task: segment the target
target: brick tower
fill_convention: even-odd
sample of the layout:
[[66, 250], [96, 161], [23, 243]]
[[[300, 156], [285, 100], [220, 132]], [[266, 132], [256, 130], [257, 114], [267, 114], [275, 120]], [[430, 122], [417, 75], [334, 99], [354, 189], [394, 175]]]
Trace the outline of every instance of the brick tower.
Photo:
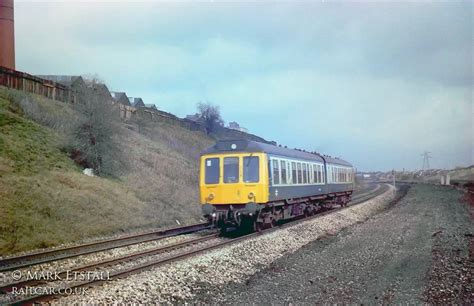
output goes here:
[[11, 69], [15, 69], [15, 56], [14, 33], [14, 0], [0, 0], [0, 66], [6, 67]]

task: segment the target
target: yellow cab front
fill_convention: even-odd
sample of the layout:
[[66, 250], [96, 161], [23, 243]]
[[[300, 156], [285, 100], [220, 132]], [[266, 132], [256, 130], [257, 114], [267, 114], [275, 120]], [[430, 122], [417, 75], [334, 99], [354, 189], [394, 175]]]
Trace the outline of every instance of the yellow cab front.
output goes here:
[[202, 205], [209, 204], [219, 209], [219, 206], [252, 203], [266, 203], [268, 200], [268, 183], [267, 158], [265, 153], [241, 153], [233, 152], [222, 154], [209, 154], [201, 156], [200, 179], [200, 201]]

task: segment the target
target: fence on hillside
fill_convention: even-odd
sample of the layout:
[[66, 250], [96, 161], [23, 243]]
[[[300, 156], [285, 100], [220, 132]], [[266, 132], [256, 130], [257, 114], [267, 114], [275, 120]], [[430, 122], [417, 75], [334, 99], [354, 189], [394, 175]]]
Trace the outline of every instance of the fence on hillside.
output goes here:
[[25, 73], [0, 66], [0, 85], [10, 88], [44, 96], [48, 98], [65, 102], [70, 101], [71, 95], [74, 93], [66, 86]]

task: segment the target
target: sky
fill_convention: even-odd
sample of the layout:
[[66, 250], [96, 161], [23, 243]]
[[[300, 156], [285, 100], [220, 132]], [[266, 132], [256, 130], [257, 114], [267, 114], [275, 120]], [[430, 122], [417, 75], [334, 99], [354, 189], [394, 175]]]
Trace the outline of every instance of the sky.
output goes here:
[[224, 122], [236, 121], [254, 134], [289, 147], [316, 151], [349, 160], [360, 171], [414, 170], [422, 167], [422, 152], [431, 151], [431, 168], [450, 168], [474, 164], [473, 47], [473, 2], [441, 2], [431, 1], [407, 2], [259, 1], [129, 2], [26, 1], [16, 0], [15, 7], [16, 64], [18, 70], [37, 74], [98, 75], [113, 90], [126, 92], [128, 96], [142, 97], [145, 103], [154, 103], [160, 109], [182, 117], [195, 113], [197, 102], [208, 102], [219, 106]]

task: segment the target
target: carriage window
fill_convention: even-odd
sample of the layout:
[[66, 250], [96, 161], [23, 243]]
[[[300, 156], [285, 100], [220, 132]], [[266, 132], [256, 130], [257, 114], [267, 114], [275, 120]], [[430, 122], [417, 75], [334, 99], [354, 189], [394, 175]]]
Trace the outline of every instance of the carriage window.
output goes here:
[[304, 171], [305, 175], [303, 176], [305, 176], [304, 181], [306, 183], [304, 184], [309, 183], [309, 168], [308, 164], [304, 164]]
[[302, 167], [301, 163], [297, 163], [298, 177], [298, 184], [302, 184], [303, 180], [302, 179]]
[[283, 184], [287, 184], [287, 173], [286, 162], [284, 161], [280, 161], [281, 165], [281, 183]]
[[291, 179], [292, 181], [291, 174], [291, 165], [289, 161], [286, 161], [285, 164], [286, 164], [287, 178], [287, 184], [291, 184]]
[[296, 163], [294, 162], [291, 163], [292, 167], [291, 166], [292, 170], [292, 182], [293, 184], [297, 184], [297, 172]]
[[280, 184], [279, 169], [278, 161], [276, 160], [272, 160], [273, 178], [273, 184]]
[[239, 180], [239, 158], [237, 157], [225, 157], [224, 160], [224, 183], [237, 183]]
[[259, 182], [259, 157], [251, 156], [247, 157], [244, 157], [243, 162], [243, 167], [244, 183], [255, 183]]
[[318, 172], [319, 165], [314, 165], [313, 167], [313, 171], [314, 183], [319, 183], [319, 179]]
[[311, 176], [310, 173], [310, 165], [308, 164], [306, 164], [306, 169], [307, 183], [310, 183]]
[[219, 181], [219, 175], [220, 169], [219, 162], [219, 158], [209, 158], [205, 160], [205, 183], [208, 184], [217, 184]]
[[302, 175], [303, 177], [302, 182], [303, 184], [306, 183], [306, 164], [302, 163]]
[[324, 166], [321, 166], [321, 182], [324, 183], [325, 182], [324, 173]]

